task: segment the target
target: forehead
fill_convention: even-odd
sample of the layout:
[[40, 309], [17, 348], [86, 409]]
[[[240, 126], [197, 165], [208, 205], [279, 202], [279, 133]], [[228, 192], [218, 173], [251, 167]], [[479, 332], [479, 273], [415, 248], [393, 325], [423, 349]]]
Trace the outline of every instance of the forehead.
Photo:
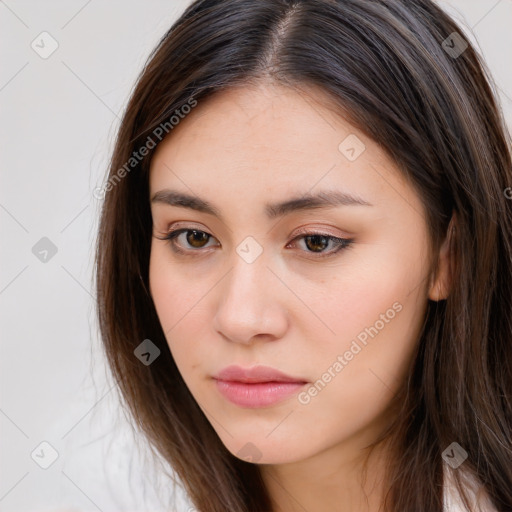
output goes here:
[[[222, 91], [201, 102], [176, 126], [159, 145], [152, 159], [150, 177], [150, 193], [170, 187], [206, 196], [223, 191], [242, 200], [261, 195], [268, 197], [286, 192], [290, 195], [313, 192], [317, 189], [338, 189], [366, 199], [371, 203], [384, 205], [393, 200], [418, 201], [394, 164], [377, 144], [331, 108], [318, 90], [299, 90], [273, 85], [262, 85], [234, 88]], [[347, 158], [345, 141], [356, 148], [357, 158]]]
[[297, 159], [304, 155], [317, 156], [325, 149], [333, 158], [339, 157], [338, 146], [340, 136], [354, 132], [355, 128], [344, 122], [342, 118], [322, 106], [319, 92], [315, 90], [299, 91], [287, 87], [272, 85], [261, 85], [231, 88], [220, 92], [203, 101], [199, 101], [191, 113], [174, 128], [160, 145], [153, 160], [157, 160], [160, 153], [171, 146], [170, 151], [166, 151], [166, 157], [180, 155], [182, 149], [195, 144], [194, 158], [222, 156], [222, 160], [238, 161], [243, 165], [248, 156], [255, 156], [258, 160], [271, 157], [273, 161], [283, 159]]

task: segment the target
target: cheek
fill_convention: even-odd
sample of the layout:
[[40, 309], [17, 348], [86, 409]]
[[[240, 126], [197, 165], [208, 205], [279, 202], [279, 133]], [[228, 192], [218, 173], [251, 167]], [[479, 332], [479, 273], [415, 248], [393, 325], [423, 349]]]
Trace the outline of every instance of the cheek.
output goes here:
[[215, 282], [198, 276], [197, 270], [192, 272], [173, 262], [169, 254], [170, 249], [163, 244], [154, 244], [151, 252], [149, 270], [150, 291], [161, 326], [174, 359], [184, 379], [188, 383], [187, 375], [203, 361], [208, 355], [208, 345], [204, 346], [200, 341], [207, 339], [206, 329], [210, 324], [204, 316], [204, 305], [206, 304], [208, 292], [212, 289]]
[[[322, 424], [322, 436], [329, 441], [345, 438], [365, 428], [384, 413], [405, 377], [417, 345], [418, 334], [423, 321], [426, 304], [422, 287], [417, 287], [418, 270], [413, 273], [408, 265], [385, 264], [381, 267], [366, 266], [366, 273], [344, 280], [345, 287], [335, 286], [329, 288], [332, 300], [322, 311], [336, 335], [327, 337], [312, 350], [311, 346], [304, 351], [312, 371], [312, 384], [301, 397], [297, 418], [300, 428], [306, 431], [312, 427], [311, 419]], [[387, 268], [383, 273], [379, 268]], [[291, 431], [283, 434], [292, 435]]]
[[408, 326], [422, 320], [422, 313], [426, 304], [426, 281], [425, 276], [426, 266], [422, 261], [420, 244], [411, 243], [411, 248], [405, 253], [394, 244], [368, 244], [368, 245], [345, 259], [341, 265], [329, 270], [329, 274], [319, 280], [311, 280], [307, 287], [300, 287], [300, 278], [296, 278], [301, 296], [307, 297], [307, 304], [324, 322], [331, 329], [331, 337], [326, 329], [327, 338], [337, 344], [338, 349], [343, 348], [344, 343], [375, 326], [379, 333], [389, 332], [399, 325], [399, 331], [395, 334], [403, 333], [402, 337], [407, 337]]
[[[329, 370], [336, 375], [334, 387], [346, 400], [369, 399], [375, 394], [375, 389], [396, 389], [403, 378], [417, 344], [418, 335], [424, 318], [427, 303], [426, 292], [425, 267], [422, 263], [421, 252], [422, 245], [411, 244], [412, 249], [406, 254], [389, 244], [369, 247], [365, 254], [359, 253], [356, 262], [347, 264], [346, 271], [336, 271], [334, 278], [311, 290], [308, 296], [310, 306], [331, 330], [315, 347], [315, 351], [308, 354], [319, 377]], [[336, 372], [334, 367], [339, 355], [343, 357], [343, 369]], [[350, 396], [346, 394], [346, 384], [350, 384]], [[306, 345], [303, 352], [308, 352]]]
[[177, 328], [179, 324], [188, 321], [187, 317], [194, 313], [194, 309], [200, 308], [201, 299], [207, 294], [209, 286], [206, 279], [202, 278], [196, 267], [194, 271], [188, 270], [182, 265], [177, 264], [172, 260], [171, 249], [166, 244], [153, 242], [150, 258], [149, 269], [150, 292], [163, 329], [166, 333]]

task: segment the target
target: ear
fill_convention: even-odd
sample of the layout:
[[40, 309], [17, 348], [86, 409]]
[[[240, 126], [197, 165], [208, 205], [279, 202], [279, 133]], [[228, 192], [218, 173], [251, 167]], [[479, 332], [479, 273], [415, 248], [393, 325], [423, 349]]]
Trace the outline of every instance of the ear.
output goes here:
[[452, 270], [454, 262], [453, 259], [454, 257], [452, 249], [454, 238], [456, 235], [456, 228], [457, 221], [455, 212], [454, 211], [447, 230], [447, 234], [438, 254], [438, 270], [434, 280], [430, 287], [428, 298], [433, 301], [438, 301], [446, 299], [450, 292], [452, 281]]

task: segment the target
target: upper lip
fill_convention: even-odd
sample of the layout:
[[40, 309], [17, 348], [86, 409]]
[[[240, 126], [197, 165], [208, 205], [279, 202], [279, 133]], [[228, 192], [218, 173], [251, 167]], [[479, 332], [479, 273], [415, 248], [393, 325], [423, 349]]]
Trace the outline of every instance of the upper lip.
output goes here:
[[231, 365], [220, 371], [214, 378], [218, 380], [230, 381], [234, 381], [246, 383], [277, 382], [293, 382], [304, 383], [308, 381], [303, 379], [289, 376], [278, 370], [271, 367], [260, 365], [249, 368], [244, 368], [235, 365]]

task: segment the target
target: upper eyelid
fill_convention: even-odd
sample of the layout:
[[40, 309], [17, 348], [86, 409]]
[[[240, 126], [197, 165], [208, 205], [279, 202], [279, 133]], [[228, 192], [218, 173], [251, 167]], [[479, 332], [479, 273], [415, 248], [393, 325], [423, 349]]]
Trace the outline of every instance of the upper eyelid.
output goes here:
[[[343, 239], [347, 240], [353, 237], [346, 235], [338, 235], [330, 233], [326, 231], [321, 228], [299, 228], [299, 231], [289, 236], [292, 236], [292, 240], [302, 236], [324, 236], [329, 238], [338, 239]], [[182, 233], [189, 231], [198, 231], [206, 234], [210, 237], [219, 240], [215, 236], [208, 231], [204, 229], [191, 226], [185, 226], [183, 227], [173, 227], [172, 229], [168, 229], [163, 233], [165, 237], [166, 236], [173, 234], [179, 231]]]
[[[336, 234], [329, 231], [329, 228], [316, 226], [302, 226], [293, 230], [293, 238], [303, 234], [322, 235], [342, 239], [351, 239], [354, 235], [348, 232], [344, 232]], [[195, 226], [188, 221], [177, 221], [169, 224], [169, 227], [165, 229], [165, 234], [183, 229], [184, 230], [194, 230], [203, 232], [217, 239], [211, 232], [204, 228]]]

